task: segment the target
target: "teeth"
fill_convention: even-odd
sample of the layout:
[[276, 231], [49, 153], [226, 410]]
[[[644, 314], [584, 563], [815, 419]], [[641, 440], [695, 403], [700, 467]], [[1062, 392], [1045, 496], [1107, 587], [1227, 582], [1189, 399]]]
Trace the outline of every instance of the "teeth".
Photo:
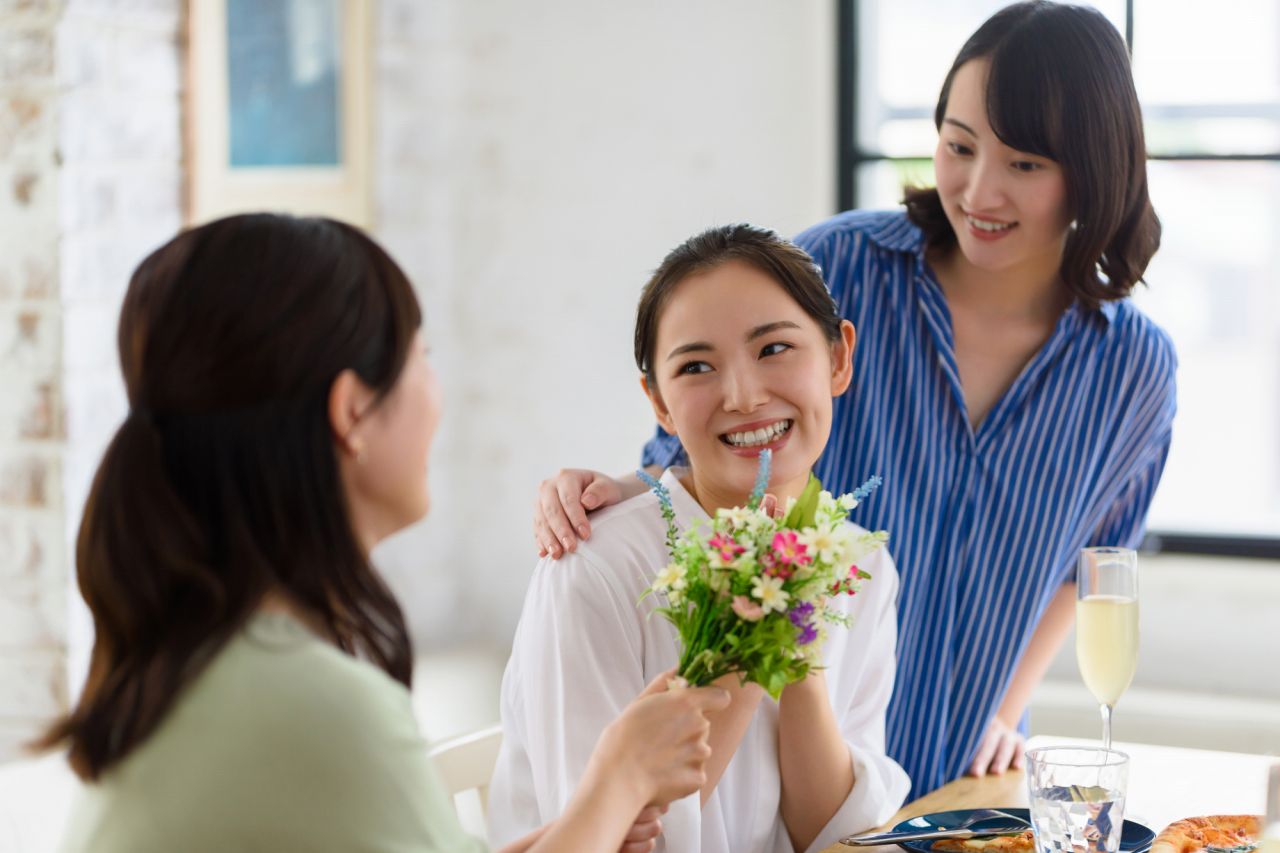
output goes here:
[[970, 216], [966, 216], [966, 220], [974, 227], [987, 232], [996, 232], [1006, 230], [1012, 227], [1012, 224], [1006, 224], [990, 222], [976, 219]]
[[729, 433], [725, 437], [730, 444], [740, 447], [747, 447], [758, 446], [770, 443], [786, 432], [791, 426], [793, 422], [789, 420], [782, 420], [767, 427], [751, 431]]

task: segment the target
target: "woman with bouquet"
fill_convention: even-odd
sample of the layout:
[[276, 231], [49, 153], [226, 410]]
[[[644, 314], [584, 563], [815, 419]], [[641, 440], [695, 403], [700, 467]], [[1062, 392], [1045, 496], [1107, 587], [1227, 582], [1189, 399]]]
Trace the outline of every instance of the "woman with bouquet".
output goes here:
[[[689, 465], [661, 475], [676, 525], [683, 528], [749, 502], [762, 450], [772, 451], [770, 490], [781, 502], [800, 496], [829, 437], [833, 399], [848, 387], [855, 329], [840, 317], [817, 268], [804, 252], [768, 231], [743, 225], [712, 229], [687, 241], [668, 256], [644, 290], [636, 316], [635, 357], [657, 419], [688, 449]], [[884, 755], [884, 717], [894, 670], [896, 572], [886, 552], [877, 549], [857, 566], [872, 576], [858, 595], [837, 594], [832, 605], [841, 621], [820, 626], [829, 634], [817, 659], [824, 667], [783, 688], [776, 703], [756, 684], [739, 685], [737, 675], [720, 680], [732, 693], [730, 706], [712, 717], [711, 756], [701, 794], [673, 804], [664, 821], [665, 850], [710, 853], [820, 849], [845, 834], [880, 824], [900, 807], [909, 785], [902, 769]], [[667, 525], [659, 498], [644, 493], [596, 516], [594, 535], [561, 565], [545, 559], [534, 572], [501, 691], [505, 742], [490, 792], [490, 829], [495, 840], [515, 837], [561, 810], [585, 770], [593, 741], [630, 695], [681, 659], [676, 633], [668, 622], [652, 614], [656, 596], [673, 605], [672, 587], [637, 604], [669, 562]], [[776, 584], [741, 603], [743, 618], [782, 604]], [[737, 546], [722, 540], [726, 561], [738, 557]]]
[[[74, 708], [45, 737], [45, 747], [67, 746], [71, 766], [87, 783], [64, 838], [65, 853], [206, 853], [247, 850], [424, 853], [480, 850], [484, 844], [463, 834], [418, 732], [407, 689], [414, 661], [400, 607], [368, 560], [376, 542], [425, 515], [427, 451], [441, 410], [438, 389], [421, 341], [419, 305], [404, 274], [379, 246], [358, 230], [338, 222], [264, 215], [230, 217], [182, 233], [142, 262], [131, 280], [119, 321], [120, 358], [131, 410], [103, 456], [85, 510], [75, 554], [80, 589], [94, 618], [95, 638], [88, 680]], [[624, 700], [586, 756], [580, 786], [546, 822], [506, 847], [506, 852], [652, 850], [660, 807], [703, 783], [708, 713], [729, 701], [717, 689], [668, 692], [665, 677]]]
[[[804, 232], [796, 241], [818, 261], [841, 311], [861, 332], [851, 392], [837, 400], [831, 441], [816, 471], [833, 490], [846, 489], [870, 472], [884, 476], [886, 488], [860, 517], [867, 525], [891, 529], [901, 578], [897, 675], [888, 717], [888, 750], [910, 773], [917, 797], [967, 772], [981, 775], [1021, 764], [1028, 700], [1072, 625], [1075, 597], [1072, 569], [1081, 546], [1136, 546], [1171, 443], [1176, 357], [1168, 337], [1127, 300], [1159, 244], [1161, 228], [1148, 197], [1143, 125], [1124, 39], [1096, 9], [1037, 0], [1006, 7], [983, 24], [963, 46], [943, 84], [937, 106], [936, 188], [908, 190], [905, 211], [849, 211]], [[593, 533], [586, 512], [644, 489], [636, 479], [570, 469], [543, 484], [534, 515], [539, 548], [557, 555]], [[659, 433], [645, 450], [644, 463], [660, 467], [682, 459], [681, 437]]]

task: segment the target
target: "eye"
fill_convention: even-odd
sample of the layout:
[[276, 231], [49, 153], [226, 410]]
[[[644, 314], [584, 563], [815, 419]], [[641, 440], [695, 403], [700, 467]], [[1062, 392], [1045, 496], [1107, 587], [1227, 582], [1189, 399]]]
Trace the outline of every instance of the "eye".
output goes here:
[[1045, 168], [1043, 164], [1032, 161], [1015, 161], [1011, 166], [1017, 171], [1027, 173], [1034, 172]]
[[793, 348], [791, 345], [784, 342], [775, 342], [767, 345], [762, 348], [760, 355], [762, 357], [766, 357], [778, 354]]
[[702, 361], [691, 361], [680, 366], [677, 372], [678, 375], [692, 375], [710, 372], [711, 368], [710, 365]]
[[954, 154], [958, 156], [968, 156], [973, 153], [972, 149], [968, 146], [958, 142], [951, 141], [946, 143], [948, 149]]

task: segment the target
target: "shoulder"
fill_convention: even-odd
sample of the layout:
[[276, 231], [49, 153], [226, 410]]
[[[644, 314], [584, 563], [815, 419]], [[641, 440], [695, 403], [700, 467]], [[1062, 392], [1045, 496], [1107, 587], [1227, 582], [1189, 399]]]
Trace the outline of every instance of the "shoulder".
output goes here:
[[915, 253], [924, 245], [924, 236], [920, 229], [908, 219], [904, 210], [850, 210], [836, 215], [805, 230], [796, 236], [795, 242], [814, 255], [831, 254], [833, 250], [854, 251], [871, 248], [898, 253]]
[[1113, 314], [1111, 323], [1112, 333], [1117, 344], [1153, 367], [1171, 374], [1177, 367], [1176, 351], [1172, 340], [1167, 332], [1130, 301], [1126, 299], [1114, 304]]
[[170, 828], [187, 838], [207, 830], [210, 838], [221, 838], [243, 826], [289, 827], [288, 832], [314, 832], [317, 826], [344, 832], [370, 828], [351, 813], [372, 804], [389, 790], [418, 783], [427, 774], [424, 748], [407, 690], [376, 667], [341, 652], [284, 615], [255, 615], [182, 693], [155, 733], [123, 762], [102, 791], [112, 804], [143, 799], [154, 812], [172, 816], [179, 822]]
[[855, 210], [842, 213], [808, 229], [797, 236], [796, 243], [814, 258], [831, 293], [845, 314], [856, 323], [861, 318], [850, 313], [869, 310], [863, 298], [870, 290], [883, 295], [899, 292], [898, 285], [908, 278], [917, 258], [923, 253], [924, 237], [919, 228], [909, 221], [904, 211], [874, 211]]
[[846, 521], [845, 525], [850, 534], [867, 545], [868, 551], [855, 562], [857, 566], [871, 575], [871, 579], [866, 582], [860, 595], [867, 594], [867, 598], [875, 602], [877, 607], [895, 607], [899, 585], [899, 575], [889, 547], [892, 543], [891, 533], [889, 541], [876, 544], [874, 533], [851, 521]]
[[585, 545], [602, 548], [612, 547], [629, 540], [648, 539], [656, 532], [664, 534], [666, 525], [658, 497], [649, 490], [592, 514], [592, 537]]
[[358, 742], [364, 747], [383, 736], [418, 736], [409, 691], [377, 667], [346, 653], [310, 633], [288, 617], [265, 613], [254, 618], [214, 661], [193, 689], [198, 701], [191, 710], [207, 725], [234, 729], [256, 740], [331, 747]]
[[1159, 398], [1171, 406], [1175, 395], [1175, 379], [1178, 361], [1173, 342], [1168, 333], [1127, 299], [1110, 305], [1111, 321], [1107, 336], [1110, 346], [1110, 357], [1124, 367], [1123, 374], [1130, 385], [1145, 398]]
[[648, 491], [591, 515], [591, 538], [580, 543], [575, 551], [558, 559], [542, 558], [535, 569], [528, 598], [545, 598], [560, 607], [571, 606], [576, 602], [588, 605], [602, 598], [623, 599], [631, 606], [652, 577], [667, 561], [665, 540], [666, 524], [657, 498]]

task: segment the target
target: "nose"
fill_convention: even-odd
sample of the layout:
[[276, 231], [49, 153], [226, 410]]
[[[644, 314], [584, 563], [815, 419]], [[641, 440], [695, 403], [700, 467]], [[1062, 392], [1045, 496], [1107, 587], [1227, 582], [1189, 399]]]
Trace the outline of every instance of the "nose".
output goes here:
[[763, 405], [768, 401], [767, 391], [754, 365], [728, 369], [724, 370], [724, 398], [723, 407], [726, 412], [749, 413]]
[[1005, 202], [1004, 174], [1001, 165], [996, 158], [977, 156], [969, 174], [962, 200], [965, 209], [970, 212], [981, 212], [998, 210]]

